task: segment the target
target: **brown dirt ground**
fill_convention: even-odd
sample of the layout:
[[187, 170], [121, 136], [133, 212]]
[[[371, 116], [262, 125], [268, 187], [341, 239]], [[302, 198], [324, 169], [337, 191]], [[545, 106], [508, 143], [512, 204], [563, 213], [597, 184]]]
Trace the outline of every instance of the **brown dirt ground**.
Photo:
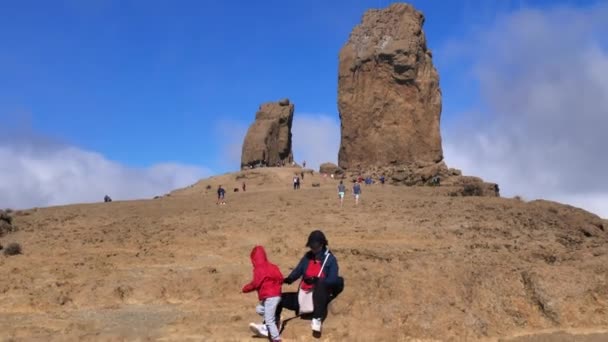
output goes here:
[[[363, 187], [362, 203], [357, 209], [349, 195], [344, 208], [338, 208], [335, 181], [307, 174], [301, 191], [290, 190], [292, 168], [254, 170], [211, 178], [158, 199], [80, 205], [35, 209], [15, 213], [14, 222], [20, 231], [4, 236], [0, 243], [21, 242], [24, 255], [0, 258], [0, 340], [63, 340], [256, 341], [247, 330], [248, 322], [259, 321], [254, 311], [257, 297], [240, 293], [241, 286], [251, 278], [249, 253], [254, 244], [264, 244], [271, 260], [287, 274], [303, 254], [306, 237], [315, 227], [324, 230], [346, 280], [346, 290], [331, 306], [322, 341], [457, 341], [482, 340], [526, 342], [531, 341], [608, 341], [608, 222], [581, 210], [547, 201], [524, 202], [512, 199], [476, 197], [449, 197], [449, 188], [374, 186]], [[288, 324], [283, 336], [286, 341], [310, 341], [309, 321], [295, 320]], [[215, 188], [220, 182], [228, 188], [226, 207], [215, 205]], [[232, 193], [245, 179], [249, 191]], [[320, 188], [310, 187], [312, 181], [322, 183]], [[284, 291], [295, 290], [294, 285], [284, 287]]]

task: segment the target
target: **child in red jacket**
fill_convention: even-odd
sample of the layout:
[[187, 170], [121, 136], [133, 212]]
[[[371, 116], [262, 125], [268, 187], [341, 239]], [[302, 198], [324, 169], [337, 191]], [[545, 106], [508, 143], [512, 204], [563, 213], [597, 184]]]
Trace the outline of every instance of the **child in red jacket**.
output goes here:
[[257, 290], [260, 303], [256, 308], [256, 312], [264, 317], [264, 324], [260, 325], [253, 323], [250, 324], [250, 329], [259, 336], [266, 336], [270, 335], [271, 341], [280, 341], [280, 333], [277, 324], [279, 320], [276, 316], [276, 311], [281, 299], [281, 288], [283, 281], [283, 276], [278, 267], [268, 261], [264, 248], [261, 246], [255, 246], [250, 255], [253, 266], [253, 280], [244, 286], [242, 290], [245, 294]]

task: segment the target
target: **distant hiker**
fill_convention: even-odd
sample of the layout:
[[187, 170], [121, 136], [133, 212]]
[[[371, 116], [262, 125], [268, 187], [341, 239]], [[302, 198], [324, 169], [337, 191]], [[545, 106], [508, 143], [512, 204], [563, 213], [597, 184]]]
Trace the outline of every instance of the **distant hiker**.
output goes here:
[[383, 174], [380, 178], [380, 182], [382, 186], [383, 185], [385, 184], [385, 177]]
[[112, 198], [111, 200], [110, 196], [106, 195], [104, 197], [104, 201], [105, 203], [112, 202]]
[[304, 173], [302, 170], [301, 175], [301, 179], [304, 180]]
[[215, 204], [221, 205], [225, 205], [225, 189], [223, 189], [222, 185], [219, 185], [217, 191], [217, 197], [218, 195], [217, 203]]
[[339, 269], [337, 260], [327, 247], [329, 243], [321, 230], [316, 230], [310, 233], [306, 245], [310, 250], [304, 255], [288, 277], [284, 279], [284, 283], [291, 284], [301, 278], [298, 293], [283, 293], [278, 315], [283, 308], [295, 311], [298, 314], [312, 314], [312, 320], [311, 325], [313, 336], [320, 337], [323, 320], [327, 317], [327, 312], [328, 304], [340, 294], [344, 287], [344, 279], [339, 276]]
[[244, 181], [242, 184], [242, 189], [244, 193], [246, 190], [246, 184]]
[[306, 161], [303, 161], [302, 167], [305, 168], [306, 168]]
[[298, 175], [296, 174], [295, 173], [293, 180], [293, 184], [294, 190], [296, 190], [300, 189], [300, 179]]
[[356, 182], [353, 186], [353, 192], [355, 199], [355, 204], [358, 205], [360, 196], [361, 194], [361, 190], [360, 183]]
[[346, 190], [346, 186], [343, 183], [343, 181], [340, 181], [340, 183], [338, 186], [338, 196], [340, 201], [340, 205], [342, 208], [343, 204]]
[[281, 341], [279, 328], [280, 322], [280, 314], [276, 311], [281, 301], [281, 289], [283, 281], [283, 275], [277, 266], [268, 261], [264, 248], [261, 246], [255, 246], [252, 250], [250, 256], [253, 267], [253, 280], [242, 288], [242, 293], [248, 293], [253, 291], [257, 291], [260, 303], [256, 307], [256, 312], [264, 318], [263, 324], [249, 323], [250, 330], [258, 336], [269, 337], [271, 341]]

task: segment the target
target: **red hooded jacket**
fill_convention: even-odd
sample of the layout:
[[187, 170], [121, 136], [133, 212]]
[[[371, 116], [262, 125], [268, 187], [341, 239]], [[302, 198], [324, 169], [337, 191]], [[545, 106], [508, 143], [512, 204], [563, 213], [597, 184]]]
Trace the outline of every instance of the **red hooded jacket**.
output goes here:
[[264, 248], [261, 246], [255, 246], [250, 255], [253, 266], [253, 280], [244, 286], [242, 290], [245, 293], [251, 292], [257, 289], [259, 301], [264, 299], [281, 295], [281, 289], [283, 281], [283, 276], [278, 267], [268, 261]]

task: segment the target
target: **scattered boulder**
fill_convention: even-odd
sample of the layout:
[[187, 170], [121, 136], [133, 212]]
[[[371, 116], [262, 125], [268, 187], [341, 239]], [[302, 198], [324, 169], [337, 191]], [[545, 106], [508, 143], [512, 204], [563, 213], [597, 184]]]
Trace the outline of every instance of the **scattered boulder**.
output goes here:
[[13, 219], [9, 211], [6, 211], [0, 210], [0, 237], [16, 231], [17, 230], [13, 223]]
[[20, 244], [18, 243], [11, 243], [5, 247], [3, 251], [4, 255], [7, 256], [11, 256], [18, 255], [22, 253], [22, 249]]
[[344, 170], [338, 166], [336, 164], [327, 162], [320, 165], [320, 169], [319, 171], [321, 174], [326, 173], [324, 174], [329, 174], [340, 175], [344, 173]]
[[450, 168], [448, 171], [450, 176], [462, 176], [462, 171], [454, 168]]
[[499, 197], [500, 193], [498, 184], [485, 182], [481, 179], [477, 177], [467, 176], [456, 176], [447, 179], [447, 185], [457, 188], [448, 194], [451, 196], [476, 196]]
[[0, 210], [0, 221], [3, 221], [9, 224], [12, 224], [12, 216], [11, 216], [9, 211], [6, 211]]
[[435, 164], [443, 160], [440, 130], [441, 96], [438, 73], [433, 64], [431, 51], [427, 47], [425, 35], [422, 29], [425, 16], [408, 4], [398, 3], [381, 10], [370, 10], [366, 12], [360, 24], [354, 28], [345, 46], [341, 49], [339, 57], [339, 78], [338, 101], [341, 123], [341, 143], [339, 153], [339, 166], [348, 171], [359, 168], [411, 165], [416, 163]]
[[292, 143], [292, 135], [291, 131], [294, 111], [295, 107], [287, 98], [278, 102], [271, 102], [262, 104], [256, 114], [255, 120], [249, 128], [243, 143], [241, 161], [241, 168], [246, 169], [261, 166], [267, 166], [288, 165], [293, 162]]
[[1, 237], [11, 232], [12, 232], [12, 225], [7, 223], [8, 222], [4, 221], [0, 220], [0, 237]]

